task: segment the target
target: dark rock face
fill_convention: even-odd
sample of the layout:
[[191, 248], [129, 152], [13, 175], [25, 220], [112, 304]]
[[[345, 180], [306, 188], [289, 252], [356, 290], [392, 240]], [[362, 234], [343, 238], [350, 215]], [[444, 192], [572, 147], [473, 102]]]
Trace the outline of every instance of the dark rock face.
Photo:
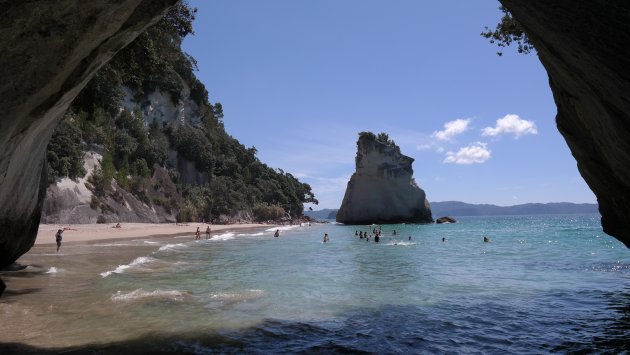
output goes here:
[[362, 132], [357, 143], [356, 170], [349, 182], [340, 208], [336, 215], [336, 221], [344, 224], [399, 223], [426, 223], [433, 222], [430, 208], [424, 191], [417, 186], [412, 176], [413, 172], [412, 165], [413, 159], [400, 153], [399, 147], [389, 140], [385, 141], [379, 139], [371, 133]]
[[36, 236], [41, 212], [41, 204], [46, 191], [41, 186], [45, 150], [54, 128], [70, 103], [98, 69], [118, 51], [129, 43], [147, 27], [161, 18], [177, 0], [119, 0], [104, 2], [88, 2], [76, 0], [41, 1], [0, 1], [3, 15], [0, 19], [0, 153], [0, 259], [0, 267], [11, 263], [32, 247]]
[[446, 216], [438, 218], [436, 220], [437, 225], [438, 224], [451, 223], [455, 223], [456, 221], [454, 218]]
[[627, 54], [630, 47], [630, 2], [622, 0], [600, 0], [582, 1], [560, 0], [500, 0], [522, 25], [538, 52], [539, 58], [548, 72], [550, 84], [558, 110], [556, 122], [578, 164], [579, 171], [597, 197], [604, 231], [630, 246], [630, 58]]

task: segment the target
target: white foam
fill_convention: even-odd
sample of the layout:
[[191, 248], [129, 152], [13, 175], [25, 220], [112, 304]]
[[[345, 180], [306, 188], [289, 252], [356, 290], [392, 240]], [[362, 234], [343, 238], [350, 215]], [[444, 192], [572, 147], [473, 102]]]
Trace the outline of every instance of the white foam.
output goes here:
[[145, 241], [147, 240], [143, 241], [144, 243], [149, 244], [160, 244], [159, 242], [151, 241]]
[[115, 269], [111, 271], [104, 272], [100, 274], [103, 278], [107, 277], [114, 273], [119, 274], [123, 273], [126, 270], [132, 267], [133, 267], [148, 263], [156, 260], [156, 259], [149, 257], [139, 257], [135, 259], [129, 264], [124, 265], [120, 265]]
[[415, 242], [401, 241], [392, 241], [387, 243], [384, 245], [395, 246], [409, 246], [416, 245], [416, 243]]
[[233, 233], [225, 233], [223, 234], [215, 235], [210, 238], [211, 241], [221, 241], [234, 239], [235, 234]]
[[120, 290], [111, 296], [111, 301], [131, 301], [140, 299], [151, 298], [159, 298], [179, 301], [183, 300], [184, 296], [190, 295], [190, 292], [175, 290], [164, 290], [144, 291], [142, 288], [126, 293], [121, 292]]
[[59, 270], [55, 267], [50, 267], [48, 271], [47, 270], [46, 274], [54, 274], [58, 273]]
[[163, 251], [179, 249], [185, 247], [187, 247], [187, 245], [183, 243], [178, 243], [176, 244], [167, 244], [162, 246], [157, 250], [159, 251]]
[[123, 243], [107, 243], [105, 244], [94, 244], [94, 246], [100, 247], [104, 247], [121, 246], [135, 246], [135, 244]]
[[265, 234], [262, 232], [258, 232], [260, 233], [244, 234], [238, 234], [238, 236], [261, 236]]
[[244, 301], [259, 298], [264, 295], [264, 290], [256, 289], [251, 289], [247, 290], [244, 290], [240, 292], [219, 292], [211, 294], [210, 296], [213, 301], [222, 301], [233, 302]]
[[301, 227], [298, 225], [291, 225], [289, 226], [285, 226], [277, 227], [266, 229], [267, 232], [275, 232], [276, 230], [285, 231], [295, 229]]

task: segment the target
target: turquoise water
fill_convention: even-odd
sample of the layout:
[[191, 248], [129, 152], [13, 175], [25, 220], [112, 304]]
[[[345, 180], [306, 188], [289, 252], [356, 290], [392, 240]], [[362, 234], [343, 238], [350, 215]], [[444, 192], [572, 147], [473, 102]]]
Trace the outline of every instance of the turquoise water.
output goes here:
[[[72, 349], [87, 347], [109, 352], [161, 350], [167, 352], [213, 353], [357, 353], [459, 353], [464, 352], [503, 353], [507, 352], [530, 353], [578, 351], [630, 351], [630, 250], [602, 232], [598, 215], [461, 217], [457, 223], [441, 225], [383, 225], [380, 244], [355, 237], [355, 230], [369, 231], [372, 227], [331, 224], [281, 228], [281, 238], [273, 238], [273, 229], [257, 232], [215, 235], [211, 240], [195, 241], [187, 237], [77, 246], [67, 253], [86, 256], [83, 262], [77, 255], [71, 265], [55, 260], [41, 266], [49, 273], [39, 276], [50, 284], [44, 293], [54, 303], [65, 302], [57, 295], [72, 286], [72, 303], [59, 313], [42, 311], [37, 320], [45, 330], [63, 322], [63, 333], [50, 335], [50, 343], [23, 340], [41, 349], [51, 346]], [[119, 254], [120, 261], [111, 264], [100, 260], [94, 254]], [[330, 235], [330, 243], [321, 243], [324, 232]], [[37, 308], [23, 297], [23, 307]], [[492, 243], [483, 243], [483, 236], [488, 236]]]

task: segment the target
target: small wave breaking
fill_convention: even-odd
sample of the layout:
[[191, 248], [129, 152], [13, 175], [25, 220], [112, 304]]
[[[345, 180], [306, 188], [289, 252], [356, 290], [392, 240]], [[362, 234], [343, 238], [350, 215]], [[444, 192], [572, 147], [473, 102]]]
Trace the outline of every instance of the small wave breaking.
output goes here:
[[130, 292], [125, 293], [119, 290], [111, 296], [111, 301], [131, 301], [150, 298], [163, 299], [178, 301], [183, 300], [186, 296], [190, 296], [190, 292], [186, 291], [174, 290], [162, 290], [158, 289], [153, 291], [146, 291], [141, 288]]
[[187, 245], [183, 243], [178, 243], [176, 244], [167, 244], [162, 246], [157, 250], [160, 251], [164, 251], [180, 249], [186, 247], [187, 247]]
[[234, 239], [235, 234], [233, 233], [225, 233], [223, 234], [215, 235], [210, 238], [209, 240], [214, 241], [221, 241]]
[[137, 266], [145, 264], [153, 261], [157, 259], [155, 259], [150, 257], [139, 257], [135, 259], [129, 264], [123, 265], [119, 265], [116, 269], [109, 271], [104, 272], [99, 275], [104, 278], [109, 276], [112, 274], [120, 274], [124, 272], [128, 269]]

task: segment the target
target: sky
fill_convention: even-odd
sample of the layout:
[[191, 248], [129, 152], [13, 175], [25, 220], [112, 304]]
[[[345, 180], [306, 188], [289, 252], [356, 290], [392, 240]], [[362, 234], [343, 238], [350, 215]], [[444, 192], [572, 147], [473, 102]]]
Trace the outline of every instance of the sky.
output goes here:
[[503, 206], [535, 202], [595, 203], [596, 199], [578, 172], [576, 163], [555, 124], [556, 109], [545, 71], [535, 53], [524, 56], [509, 46], [501, 57], [496, 54], [498, 48], [479, 35], [487, 25], [493, 29], [501, 16], [498, 1], [422, 0], [189, 0], [189, 4], [199, 10], [194, 23], [195, 35], [185, 38], [183, 49], [198, 61], [197, 77], [205, 84], [211, 102], [223, 104], [225, 130], [247, 147], [255, 146], [262, 162], [290, 173], [310, 185], [320, 203], [312, 209], [339, 208], [348, 182], [355, 168], [356, 142], [360, 131], [384, 132], [400, 146], [402, 153], [413, 158], [414, 177], [430, 202], [455, 200], [471, 203], [489, 203]]

